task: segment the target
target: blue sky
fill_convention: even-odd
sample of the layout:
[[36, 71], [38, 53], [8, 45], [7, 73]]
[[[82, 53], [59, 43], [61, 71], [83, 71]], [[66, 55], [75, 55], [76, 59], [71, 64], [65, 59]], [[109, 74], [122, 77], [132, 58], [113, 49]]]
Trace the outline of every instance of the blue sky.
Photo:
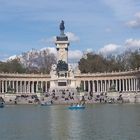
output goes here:
[[140, 0], [75, 0], [13, 0], [0, 0], [0, 60], [4, 60], [9, 57], [13, 55], [19, 55], [23, 52], [29, 51], [33, 48], [38, 50], [47, 47], [54, 48], [55, 46], [52, 42], [52, 38], [57, 35], [59, 35], [59, 25], [62, 18], [65, 22], [65, 32], [68, 34], [71, 41], [70, 50], [70, 58], [74, 51], [75, 53], [75, 57], [80, 57], [83, 51], [91, 50], [97, 52], [101, 52], [105, 54], [113, 53], [117, 53], [128, 48], [140, 48]]

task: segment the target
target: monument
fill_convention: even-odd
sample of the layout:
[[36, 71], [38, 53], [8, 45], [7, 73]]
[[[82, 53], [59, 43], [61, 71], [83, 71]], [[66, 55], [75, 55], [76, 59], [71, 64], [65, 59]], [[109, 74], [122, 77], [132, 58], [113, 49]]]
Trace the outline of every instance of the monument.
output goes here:
[[56, 37], [55, 46], [56, 44], [57, 56], [57, 64], [52, 65], [52, 68], [50, 73], [51, 77], [50, 86], [50, 90], [61, 89], [76, 89], [76, 81], [74, 77], [74, 70], [73, 70], [71, 65], [69, 64], [68, 63], [68, 50], [69, 44], [70, 44], [67, 36], [65, 35], [64, 30], [65, 30], [64, 21], [62, 20], [60, 24], [60, 35]]

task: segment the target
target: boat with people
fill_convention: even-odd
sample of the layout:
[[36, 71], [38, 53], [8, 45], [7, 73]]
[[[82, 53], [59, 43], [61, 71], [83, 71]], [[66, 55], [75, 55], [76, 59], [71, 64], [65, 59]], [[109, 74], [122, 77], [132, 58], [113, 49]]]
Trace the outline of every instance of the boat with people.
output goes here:
[[1, 97], [0, 98], [0, 108], [3, 108], [5, 105], [4, 99]]
[[72, 110], [85, 109], [85, 105], [79, 104], [72, 104], [72, 105], [67, 108], [71, 110]]

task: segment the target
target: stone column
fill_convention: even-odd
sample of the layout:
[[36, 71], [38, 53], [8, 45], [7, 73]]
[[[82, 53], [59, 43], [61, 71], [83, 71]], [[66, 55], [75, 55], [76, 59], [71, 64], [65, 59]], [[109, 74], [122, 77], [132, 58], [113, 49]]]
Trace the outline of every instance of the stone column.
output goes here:
[[34, 81], [32, 81], [32, 91], [30, 92], [34, 93]]
[[12, 84], [13, 92], [15, 92], [15, 81], [12, 81]]
[[131, 90], [131, 83], [130, 79], [128, 79], [129, 89], [130, 92]]
[[101, 80], [101, 92], [104, 92], [104, 80]]
[[20, 93], [22, 93], [22, 81], [20, 81]]
[[133, 79], [131, 77], [131, 91], [133, 91]]
[[105, 92], [107, 92], [107, 81], [105, 79]]
[[119, 91], [121, 91], [121, 79], [119, 79]]
[[16, 81], [16, 93], [18, 93], [18, 81]]
[[118, 80], [115, 80], [115, 90], [118, 91]]
[[110, 81], [106, 80], [106, 90], [108, 93], [109, 89], [109, 82]]
[[110, 83], [111, 83], [109, 79], [108, 82], [108, 86], [109, 84], [108, 89], [109, 91], [110, 89]]
[[27, 81], [26, 84], [26, 91], [28, 95], [29, 92], [29, 81]]
[[128, 79], [126, 79], [126, 91], [128, 91]]
[[99, 93], [99, 81], [97, 79], [97, 93]]
[[30, 86], [31, 88], [30, 83], [31, 81], [28, 81], [28, 92], [30, 95]]
[[86, 89], [86, 81], [82, 81], [84, 82], [84, 92]]
[[92, 91], [91, 90], [90, 80], [89, 82], [88, 80], [88, 92]]
[[2, 93], [4, 93], [4, 81], [2, 81]]
[[41, 81], [41, 87], [43, 93], [43, 81]]
[[133, 80], [133, 91], [135, 91], [135, 77]]
[[123, 84], [122, 88], [123, 86], [123, 91], [125, 91], [124, 79], [122, 79]]
[[46, 91], [44, 92], [47, 92], [47, 80], [45, 84], [45, 89]]
[[103, 82], [101, 79], [100, 85], [101, 84], [100, 88], [101, 86], [101, 92], [103, 92]]
[[136, 77], [136, 93], [138, 89], [138, 84], [137, 79]]
[[5, 92], [7, 92], [7, 81], [5, 81]]
[[115, 83], [114, 82], [114, 78], [112, 81], [112, 85], [113, 87]]
[[26, 81], [24, 81], [24, 93], [26, 94], [27, 93], [26, 88], [27, 90], [26, 85]]
[[93, 92], [95, 92], [95, 86], [94, 79], [92, 82]]
[[38, 91], [38, 81], [36, 81], [36, 94]]
[[134, 91], [136, 91], [136, 79], [134, 77]]

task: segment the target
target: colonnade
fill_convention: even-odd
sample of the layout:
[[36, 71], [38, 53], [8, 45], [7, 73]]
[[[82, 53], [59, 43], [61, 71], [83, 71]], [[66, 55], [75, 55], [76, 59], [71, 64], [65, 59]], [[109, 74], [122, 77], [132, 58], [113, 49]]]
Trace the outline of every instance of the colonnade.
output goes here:
[[22, 81], [18, 80], [0, 80], [0, 93], [31, 93], [44, 92], [48, 91], [50, 85], [49, 81], [30, 81], [22, 80], [24, 81], [20, 80]]
[[113, 79], [97, 80], [82, 80], [81, 82], [82, 88], [83, 86], [84, 91], [91, 92], [95, 92], [99, 93], [102, 92], [114, 91], [123, 92], [136, 91], [140, 91], [140, 79], [138, 78], [131, 78], [127, 79]]
[[[70, 82], [73, 82], [73, 88], [79, 87], [81, 82], [81, 85], [84, 91], [98, 93], [111, 91], [124, 92], [140, 92], [140, 70], [134, 70], [136, 71], [120, 72], [108, 73], [82, 74], [80, 73], [71, 78], [68, 79], [64, 78]], [[57, 88], [59, 86], [56, 84], [58, 79], [52, 79], [50, 75], [40, 74], [14, 74], [0, 73], [0, 93], [18, 93], [22, 94], [23, 93], [28, 94], [32, 93], [32, 94], [41, 92], [45, 92], [49, 91], [52, 87], [52, 82], [54, 82], [53, 88]], [[66, 88], [66, 90], [69, 86], [67, 85], [63, 87], [60, 86], [60, 88]], [[56, 87], [54, 86], [57, 85]]]

